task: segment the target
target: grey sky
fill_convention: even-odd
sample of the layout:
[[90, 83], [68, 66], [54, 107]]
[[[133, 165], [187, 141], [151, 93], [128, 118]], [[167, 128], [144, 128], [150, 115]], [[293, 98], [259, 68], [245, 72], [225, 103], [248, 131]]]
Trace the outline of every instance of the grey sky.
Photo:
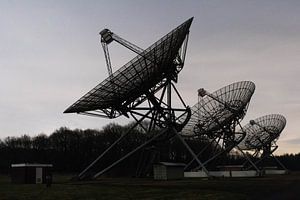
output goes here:
[[[104, 28], [108, 28], [144, 49], [169, 31], [190, 17], [195, 16], [191, 29], [186, 65], [180, 75], [178, 87], [188, 105], [195, 105], [197, 98], [197, 89], [203, 87], [212, 92], [230, 83], [242, 80], [251, 80], [257, 85], [246, 117], [243, 124], [254, 118], [273, 113], [283, 114], [287, 119], [287, 125], [278, 143], [280, 146], [277, 153], [300, 152], [300, 136], [298, 132], [298, 121], [300, 117], [300, 87], [299, 83], [300, 69], [300, 1], [259, 0], [243, 1], [219, 1], [213, 0], [177, 1], [173, 0], [161, 1], [83, 1], [29, 1], [0, 0], [0, 89], [1, 93], [0, 104], [0, 138], [25, 134], [36, 135], [43, 132], [48, 134], [61, 126], [73, 128], [99, 128], [110, 122], [125, 123], [129, 121], [122, 117], [112, 120], [62, 113], [67, 107], [105, 78], [107, 74], [103, 53], [99, 40], [98, 32]], [[111, 44], [111, 53], [114, 71], [131, 58], [132, 54], [120, 46]]]

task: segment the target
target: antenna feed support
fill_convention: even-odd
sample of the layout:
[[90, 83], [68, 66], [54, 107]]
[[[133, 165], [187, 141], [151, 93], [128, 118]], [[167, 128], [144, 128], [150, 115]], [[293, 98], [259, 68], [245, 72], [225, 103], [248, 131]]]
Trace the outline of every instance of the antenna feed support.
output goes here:
[[198, 89], [198, 96], [203, 97], [206, 95], [207, 95], [207, 91], [203, 88], [199, 88], [201, 89]]
[[100, 32], [99, 33], [101, 36], [101, 42], [105, 42], [107, 44], [111, 43], [113, 40], [113, 35], [112, 37], [113, 33], [108, 29], [104, 29]]
[[256, 124], [257, 123], [253, 120], [250, 120], [250, 123], [252, 126]]

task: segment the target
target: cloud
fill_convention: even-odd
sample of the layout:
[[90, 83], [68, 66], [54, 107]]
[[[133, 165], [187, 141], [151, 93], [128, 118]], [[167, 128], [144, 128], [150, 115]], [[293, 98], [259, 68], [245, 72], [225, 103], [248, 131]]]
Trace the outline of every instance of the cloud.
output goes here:
[[[300, 147], [300, 138], [292, 138], [294, 139], [289, 139], [281, 140], [282, 143], [292, 144], [295, 145], [299, 145], [299, 149]], [[300, 152], [300, 149], [299, 150]]]

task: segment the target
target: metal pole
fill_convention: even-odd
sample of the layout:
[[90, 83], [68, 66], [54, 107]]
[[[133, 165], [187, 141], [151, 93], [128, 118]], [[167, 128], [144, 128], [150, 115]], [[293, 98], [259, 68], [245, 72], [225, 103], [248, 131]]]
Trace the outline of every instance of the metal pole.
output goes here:
[[272, 150], [271, 151], [269, 154], [264, 154], [264, 152], [263, 152], [261, 157], [260, 160], [256, 161], [254, 164], [256, 165], [262, 161], [269, 156], [271, 156], [274, 151], [279, 147], [277, 146]]
[[222, 150], [218, 153], [214, 155], [214, 156], [203, 163], [203, 165], [207, 165], [206, 164], [213, 160], [220, 155], [224, 153], [229, 149], [233, 147], [231, 146]]
[[[257, 161], [253, 164], [257, 165], [258, 164], [266, 158], [268, 156], [264, 156], [262, 157]], [[252, 168], [250, 167], [246, 168], [248, 169]]]
[[238, 145], [236, 146], [237, 148], [244, 156], [248, 161], [249, 162], [250, 162], [252, 166], [256, 169], [257, 173], [260, 174], [260, 171], [257, 167], [247, 155], [242, 151]]
[[157, 138], [163, 134], [165, 134], [166, 130], [167, 131], [169, 130], [167, 129], [161, 132], [161, 133], [156, 135], [149, 140], [145, 142], [145, 143], [139, 146], [135, 149], [128, 153], [124, 156], [118, 160], [116, 161], [112, 164], [101, 171], [97, 173], [93, 176], [94, 179], [101, 175], [112, 168], [113, 167], [118, 164], [122, 161], [130, 156], [136, 152], [150, 143]]
[[180, 135], [174, 127], [172, 127], [172, 130], [177, 136], [187, 149], [193, 157], [202, 168], [202, 170], [207, 174], [205, 175], [210, 176], [208, 171], [202, 163], [198, 158], [196, 154], [194, 152], [189, 146], [186, 142]]
[[275, 162], [276, 160], [278, 164], [279, 162], [279, 164], [283, 169], [287, 171], [288, 169], [279, 161], [280, 160], [276, 158], [276, 155], [275, 157], [272, 153], [271, 155], [275, 160]]
[[[184, 145], [194, 158], [202, 168], [202, 170], [207, 174], [205, 175], [209, 176], [209, 173], [205, 167], [202, 163], [198, 158], [194, 152], [180, 135], [176, 129], [175, 129], [173, 125], [169, 124], [168, 125], [171, 131], [173, 131]], [[150, 100], [156, 109], [162, 114], [166, 121], [170, 121], [168, 122], [171, 123], [171, 118], [165, 117], [165, 116], [161, 107], [154, 97], [154, 95], [149, 93], [147, 95], [149, 100]], [[167, 91], [168, 95], [167, 97], [167, 101], [171, 101], [171, 87], [170, 83], [166, 83], [168, 84], [167, 86], [169, 91]], [[167, 105], [171, 105], [171, 102], [167, 102]], [[170, 110], [171, 112], [171, 108], [170, 106]], [[170, 79], [169, 81], [171, 81]]]
[[138, 124], [144, 120], [144, 118], [152, 111], [149, 111], [139, 120], [125, 133], [120, 137], [110, 146], [101, 154], [88, 166], [78, 175], [79, 180], [80, 179], [82, 179], [82, 177], [84, 174], [86, 172], [94, 165], [109, 151], [118, 143], [126, 136], [127, 136], [129, 132], [135, 128]]
[[[212, 140], [212, 142], [211, 142], [204, 147], [196, 156], [199, 157], [201, 154], [202, 153], [210, 146], [214, 140]], [[184, 169], [184, 170], [188, 168], [194, 161], [196, 159], [193, 158], [186, 166]]]
[[171, 111], [172, 113], [171, 106], [172, 106], [171, 103], [171, 93], [172, 87], [170, 79], [169, 82], [167, 86], [167, 99], [168, 113], [168, 118], [171, 122], [172, 118], [171, 120], [172, 117], [172, 115]]

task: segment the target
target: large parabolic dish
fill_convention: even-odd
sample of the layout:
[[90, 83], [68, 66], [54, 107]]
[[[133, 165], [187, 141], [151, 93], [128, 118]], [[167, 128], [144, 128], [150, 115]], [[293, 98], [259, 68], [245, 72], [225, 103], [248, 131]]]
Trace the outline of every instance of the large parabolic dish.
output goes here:
[[197, 135], [211, 135], [222, 129], [225, 126], [233, 121], [238, 120], [242, 120], [247, 110], [249, 102], [255, 90], [255, 84], [250, 81], [241, 81], [233, 83], [218, 90], [211, 94], [199, 99], [199, 102], [191, 108], [192, 112], [191, 118], [189, 122], [182, 131], [182, 135], [188, 135], [192, 136]]
[[247, 150], [256, 149], [260, 149], [267, 145], [278, 138], [285, 127], [286, 123], [286, 121], [285, 117], [279, 114], [269, 114], [271, 115], [266, 115], [250, 121], [250, 123], [249, 123], [243, 127], [243, 131], [246, 132], [246, 136], [244, 140], [239, 145], [241, 149]]
[[[178, 74], [183, 67], [186, 53], [189, 31], [193, 18], [190, 18], [144, 51], [135, 45], [122, 39], [112, 32], [106, 29], [100, 32], [102, 45], [105, 53], [106, 62], [110, 76], [102, 82], [72, 105], [64, 113], [76, 113], [104, 117], [111, 118], [115, 118], [121, 115], [132, 116], [135, 122], [131, 127], [116, 140], [105, 150], [89, 165], [78, 175], [79, 179], [89, 178], [97, 178], [132, 155], [158, 140], [167, 140], [177, 136], [199, 165], [203, 166], [201, 162], [179, 133], [189, 120], [191, 112], [189, 107], [187, 107], [175, 86]], [[111, 73], [111, 66], [107, 46], [113, 39], [134, 52], [139, 54], [129, 62], [114, 73]], [[109, 159], [109, 162], [101, 162], [105, 157], [109, 157], [109, 153], [129, 135], [138, 125], [147, 133], [152, 133], [149, 139], [140, 144], [129, 147], [127, 152], [122, 152], [118, 158], [114, 157]], [[145, 159], [141, 154], [141, 158], [137, 167], [136, 176], [140, 177], [148, 173], [149, 166], [153, 165], [154, 159]], [[180, 100], [181, 105], [172, 105], [172, 98], [176, 98]], [[149, 120], [147, 125], [143, 124], [144, 120]], [[183, 116], [186, 120], [179, 121]], [[102, 165], [99, 168], [98, 164]]]
[[109, 118], [114, 118], [126, 113], [130, 107], [138, 105], [144, 101], [149, 90], [156, 92], [160, 87], [160, 83], [167, 77], [176, 80], [177, 76], [181, 69], [178, 65], [178, 51], [182, 46], [184, 41], [187, 37], [193, 18], [191, 18], [170, 32], [134, 58], [82, 97], [67, 109], [63, 113], [80, 113], [89, 112]]

